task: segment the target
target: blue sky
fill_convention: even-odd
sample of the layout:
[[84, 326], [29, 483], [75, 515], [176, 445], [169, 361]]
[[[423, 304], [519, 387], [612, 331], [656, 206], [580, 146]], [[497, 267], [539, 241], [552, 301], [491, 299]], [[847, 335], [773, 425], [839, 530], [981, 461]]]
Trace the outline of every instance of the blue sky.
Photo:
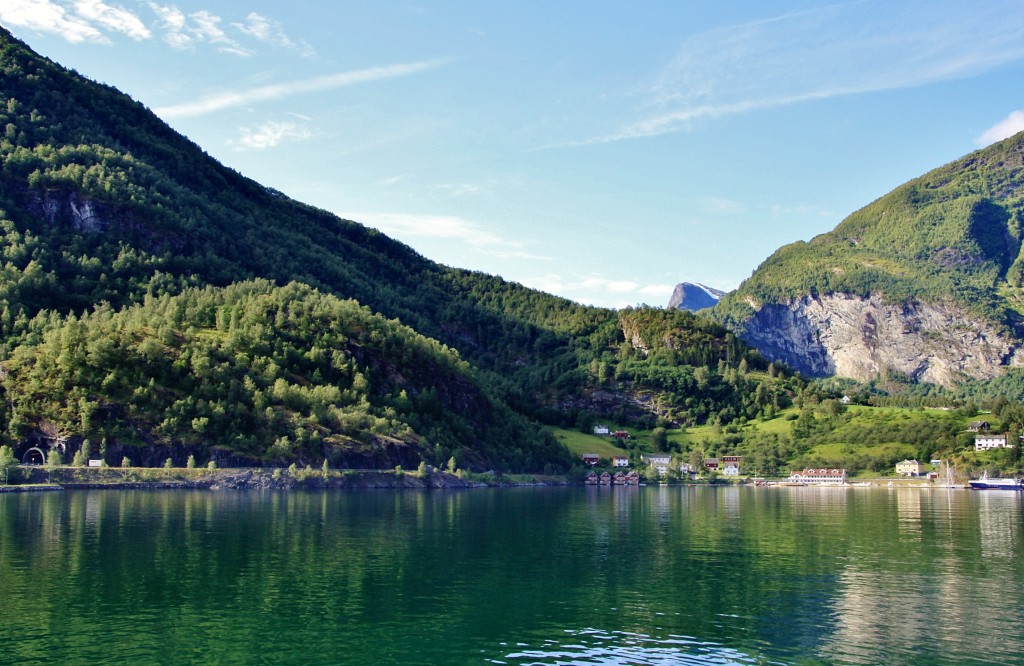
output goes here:
[[614, 307], [645, 303], [664, 306], [676, 282], [693, 281], [732, 290], [778, 247], [828, 231], [848, 214], [914, 177], [1024, 128], [1024, 3], [1014, 0], [971, 3], [941, 0], [781, 1], [545, 2], [221, 1], [0, 0], [0, 23], [43, 55], [133, 96], [226, 165], [299, 200], [380, 229], [440, 263], [491, 273], [585, 303]]

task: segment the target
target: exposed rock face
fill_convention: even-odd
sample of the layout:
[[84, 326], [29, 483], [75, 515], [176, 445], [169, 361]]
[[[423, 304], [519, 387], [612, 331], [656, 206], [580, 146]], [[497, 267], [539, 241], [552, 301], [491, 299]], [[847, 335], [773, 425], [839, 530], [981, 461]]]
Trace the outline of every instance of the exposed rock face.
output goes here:
[[717, 304], [720, 298], [725, 295], [725, 292], [697, 283], [684, 282], [677, 284], [667, 306], [668, 310], [674, 308], [694, 312], [712, 307]]
[[954, 307], [934, 304], [891, 304], [874, 295], [867, 299], [841, 294], [819, 297], [805, 297], [787, 304], [762, 306], [746, 324], [745, 340], [771, 359], [780, 360], [808, 376], [841, 376], [866, 381], [876, 377], [885, 370], [894, 370], [918, 381], [950, 386], [966, 378], [986, 379], [1001, 374], [1006, 367], [1024, 365], [1024, 355], [1018, 342], [1000, 334], [992, 325], [979, 321]]
[[123, 206], [101, 202], [75, 191], [28, 189], [20, 193], [27, 211], [50, 226], [73, 230], [84, 235], [113, 235], [126, 240], [150, 252], [157, 253], [182, 250], [185, 241], [174, 232], [165, 229], [157, 231], [154, 227], [153, 220], [146, 219]]

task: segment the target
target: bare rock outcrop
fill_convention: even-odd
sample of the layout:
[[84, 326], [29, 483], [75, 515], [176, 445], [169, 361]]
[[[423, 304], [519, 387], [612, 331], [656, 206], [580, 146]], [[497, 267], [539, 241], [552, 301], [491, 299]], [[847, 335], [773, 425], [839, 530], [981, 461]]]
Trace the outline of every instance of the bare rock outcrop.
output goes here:
[[745, 340], [773, 360], [781, 360], [806, 375], [818, 377], [835, 375], [866, 381], [877, 377], [888, 369], [919, 381], [951, 386], [966, 378], [987, 379], [1001, 374], [1007, 367], [1024, 365], [1024, 353], [1016, 340], [1002, 334], [993, 326], [953, 306], [927, 303], [891, 304], [876, 295], [866, 298], [842, 294], [816, 297], [808, 296], [787, 303], [762, 306], [746, 323]]

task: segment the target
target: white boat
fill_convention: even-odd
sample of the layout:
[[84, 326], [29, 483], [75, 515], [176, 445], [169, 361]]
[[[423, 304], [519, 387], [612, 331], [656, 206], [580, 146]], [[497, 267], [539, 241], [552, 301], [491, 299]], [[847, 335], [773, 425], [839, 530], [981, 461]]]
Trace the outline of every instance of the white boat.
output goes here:
[[1024, 490], [1024, 479], [1014, 478], [987, 478], [987, 472], [982, 475], [981, 479], [971, 480], [969, 482], [971, 489], [987, 489], [1010, 490]]

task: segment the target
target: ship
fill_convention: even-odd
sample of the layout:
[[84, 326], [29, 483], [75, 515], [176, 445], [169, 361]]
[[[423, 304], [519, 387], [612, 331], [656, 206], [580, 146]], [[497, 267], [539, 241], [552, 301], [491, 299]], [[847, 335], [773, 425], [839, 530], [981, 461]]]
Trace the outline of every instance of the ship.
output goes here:
[[970, 488], [975, 489], [1020, 490], [1024, 490], [1024, 479], [1016, 478], [989, 478], [985, 472], [980, 479], [969, 480]]

